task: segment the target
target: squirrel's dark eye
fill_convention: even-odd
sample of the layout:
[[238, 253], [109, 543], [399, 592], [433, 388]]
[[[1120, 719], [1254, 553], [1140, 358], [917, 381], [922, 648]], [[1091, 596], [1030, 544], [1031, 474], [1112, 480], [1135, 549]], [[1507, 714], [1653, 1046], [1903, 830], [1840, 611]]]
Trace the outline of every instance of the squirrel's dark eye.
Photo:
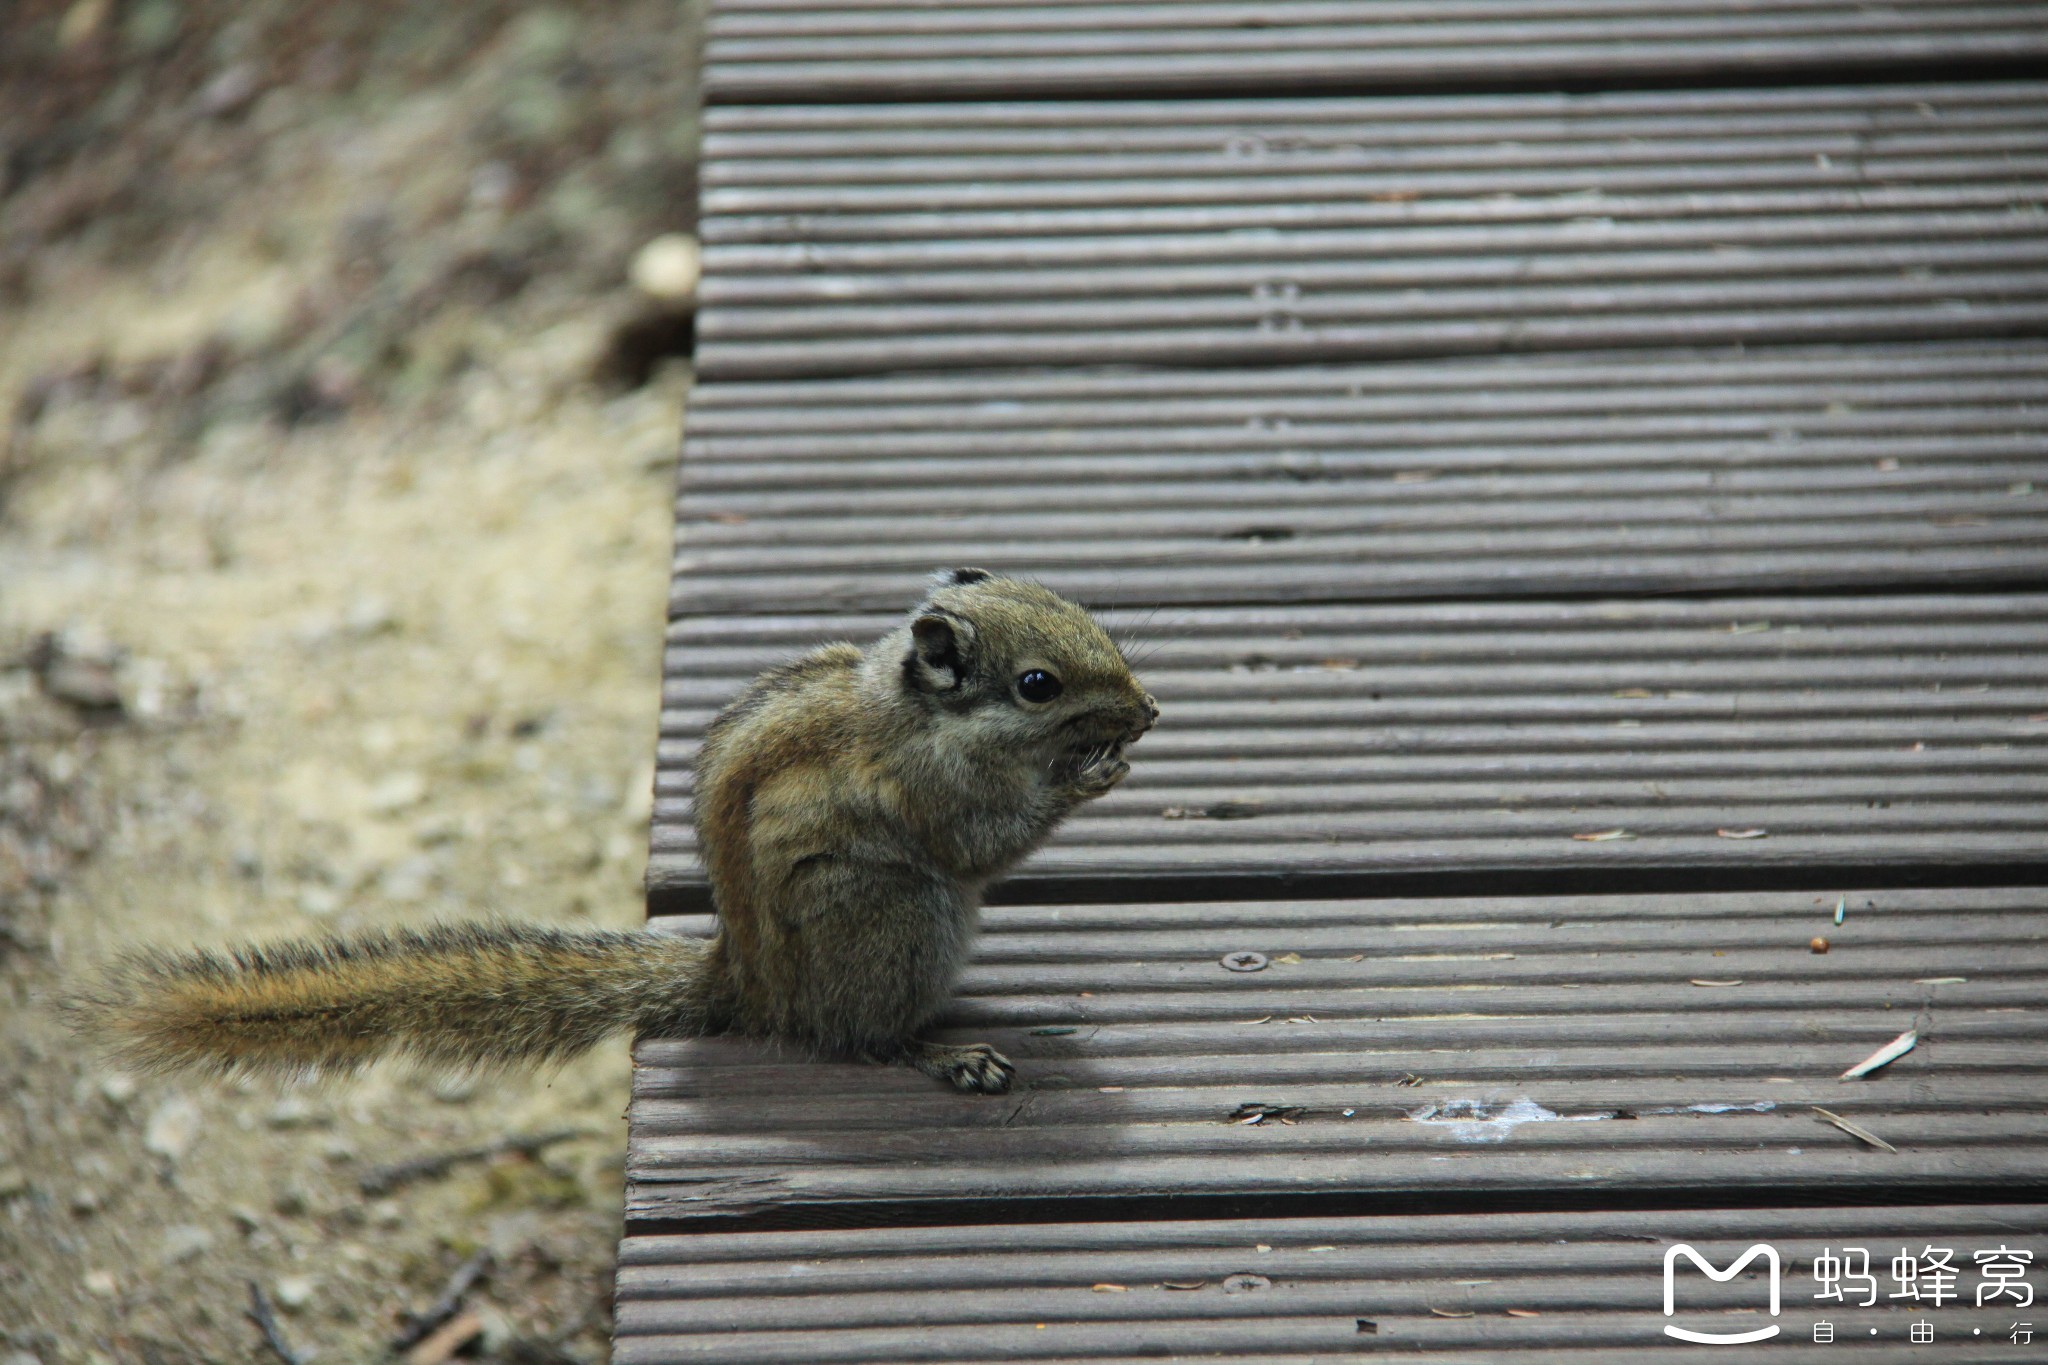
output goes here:
[[1021, 674], [1017, 681], [1017, 691], [1024, 700], [1035, 703], [1051, 702], [1061, 694], [1063, 687], [1059, 679], [1044, 670], [1032, 669]]

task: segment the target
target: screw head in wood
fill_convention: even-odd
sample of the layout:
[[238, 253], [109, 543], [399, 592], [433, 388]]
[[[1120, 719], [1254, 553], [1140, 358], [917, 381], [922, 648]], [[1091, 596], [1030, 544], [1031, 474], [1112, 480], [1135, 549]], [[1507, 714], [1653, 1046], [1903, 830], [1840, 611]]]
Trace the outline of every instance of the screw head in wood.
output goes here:
[[1264, 954], [1248, 951], [1239, 951], [1227, 954], [1220, 959], [1220, 963], [1225, 969], [1237, 972], [1255, 972], [1265, 969], [1269, 964], [1269, 960]]

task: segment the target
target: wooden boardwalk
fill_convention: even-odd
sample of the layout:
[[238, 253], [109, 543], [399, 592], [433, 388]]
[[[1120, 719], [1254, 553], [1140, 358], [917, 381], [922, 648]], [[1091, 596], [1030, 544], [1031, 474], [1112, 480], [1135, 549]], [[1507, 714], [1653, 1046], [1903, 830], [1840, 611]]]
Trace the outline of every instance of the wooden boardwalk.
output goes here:
[[[2048, 1006], [2048, 91], [2048, 5], [1961, 0], [1888, 8], [1826, 0], [1041, 0], [719, 0], [707, 56], [700, 378], [685, 437], [648, 901], [660, 929], [705, 933], [710, 908], [690, 829], [690, 760], [708, 717], [754, 671], [815, 641], [876, 634], [937, 566], [961, 561], [1036, 575], [1141, 637], [1165, 719], [1134, 753], [1134, 774], [998, 890], [950, 1025], [1020, 1063], [1013, 1095], [961, 1098], [907, 1073], [807, 1062], [743, 1040], [647, 1041], [638, 1052], [615, 1348], [621, 1362], [1406, 1358], [1625, 1361], [1675, 1343], [1663, 1331], [1781, 1328], [1769, 1346], [1813, 1348], [1823, 1329], [1858, 1359], [2012, 1360], [2047, 1350]], [[1685, 1277], [1681, 1311], [1664, 1315], [1663, 1263], [1680, 1242], [1724, 1266], [1760, 1241], [1782, 1258], [1784, 1311], [1770, 1317], [1756, 1278]], [[1899, 1293], [1895, 1254], [1954, 1249], [1960, 1295], [1945, 1304]], [[1878, 1298], [1816, 1300], [1820, 1269], [1854, 1245], [1868, 1251]], [[1995, 1248], [2032, 1255], [2026, 1304], [1976, 1264]], [[1839, 1074], [1908, 1030], [1918, 1047], [1865, 1080]]]

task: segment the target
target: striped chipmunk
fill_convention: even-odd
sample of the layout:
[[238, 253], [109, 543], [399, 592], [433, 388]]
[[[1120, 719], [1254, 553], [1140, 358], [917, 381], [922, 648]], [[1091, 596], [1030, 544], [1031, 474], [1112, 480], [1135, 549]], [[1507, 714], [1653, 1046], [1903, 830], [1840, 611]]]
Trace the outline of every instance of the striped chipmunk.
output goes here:
[[982, 890], [1038, 847], [1078, 805], [1105, 794], [1127, 775], [1126, 746], [1150, 729], [1160, 713], [1116, 644], [1083, 608], [1034, 583], [966, 567], [937, 575], [927, 596], [898, 627], [866, 648], [831, 643], [759, 676], [710, 724], [696, 765], [696, 826], [719, 924], [709, 939], [476, 922], [209, 951], [140, 950], [117, 960], [66, 1004], [79, 1029], [134, 1066], [238, 1073], [341, 1074], [390, 1054], [445, 1068], [561, 1061], [620, 1030], [667, 1037], [736, 1033], [780, 1039], [825, 1056], [908, 1065], [966, 1092], [1004, 1093], [1015, 1068], [989, 1045], [944, 1045], [920, 1036], [945, 1006], [972, 944]]

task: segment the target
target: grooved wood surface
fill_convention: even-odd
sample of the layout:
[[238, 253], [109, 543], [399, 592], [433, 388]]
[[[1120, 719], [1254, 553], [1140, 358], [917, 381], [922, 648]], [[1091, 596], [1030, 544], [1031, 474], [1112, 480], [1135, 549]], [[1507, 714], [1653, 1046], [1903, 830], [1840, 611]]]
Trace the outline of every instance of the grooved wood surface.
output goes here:
[[1839, 77], [2048, 58], [2048, 16], [2024, 0], [1925, 0], [1909, 6], [1870, 6], [1838, 0], [1512, 0], [1388, 4], [1378, 0], [1218, 0], [1024, 4], [733, 0], [711, 16], [704, 81], [709, 100], [787, 102], [979, 96], [1308, 89], [1436, 89], [1526, 83], [1753, 80], [1827, 72]]
[[1908, 346], [1741, 354], [1664, 352], [1176, 374], [1030, 376], [706, 384], [694, 398], [682, 463], [672, 612], [680, 616], [905, 609], [935, 566], [964, 563], [1036, 575], [1098, 606], [1219, 603], [1948, 584], [2048, 584], [2048, 345], [2035, 341], [1988, 346]]
[[1619, 346], [2039, 335], [2047, 328], [2048, 85], [2006, 84], [1833, 90], [1341, 101], [1203, 101], [710, 111], [701, 227], [708, 248], [698, 327], [700, 371], [716, 379], [934, 368], [1151, 363], [1222, 365]]
[[[1697, 871], [2040, 866], [2048, 846], [2048, 595], [2008, 595], [1216, 609], [1106, 614], [1111, 630], [1130, 632], [1141, 675], [1163, 706], [1160, 726], [1131, 750], [1132, 776], [1113, 794], [1085, 807], [999, 890], [1003, 898], [1141, 896], [1167, 876], [1229, 894], [1287, 878], [1356, 886], [1393, 875], [1635, 870], [1677, 882]], [[671, 625], [649, 887], [661, 909], [702, 908], [706, 898], [689, 823], [690, 759], [709, 716], [756, 671], [824, 638], [877, 636], [890, 617], [827, 615], [748, 619], [684, 618]]]
[[[710, 715], [758, 670], [824, 640], [880, 635], [942, 566], [1025, 572], [1100, 609], [1165, 709], [1128, 779], [1001, 885], [942, 1037], [994, 1043], [1020, 1066], [1011, 1095], [962, 1097], [910, 1072], [811, 1059], [746, 1039], [642, 1040], [637, 1051], [615, 1351], [619, 1361], [1313, 1359], [1391, 1351], [1422, 1360], [1636, 1361], [1662, 1340], [1661, 1257], [1691, 1239], [1721, 1264], [1763, 1239], [1787, 1258], [1782, 1347], [1813, 1343], [1812, 1259], [1826, 1246], [1867, 1243], [1880, 1273], [1901, 1245], [2042, 1246], [2039, 1195], [2048, 1177], [2048, 203], [2048, 82], [2048, 6], [2009, 0], [1276, 0], [719, 0], [709, 26], [698, 369], [682, 460], [648, 894], [660, 931], [713, 930], [690, 823], [690, 760]], [[1995, 1358], [2012, 1313], [1882, 1303], [1831, 1313], [1856, 1359]], [[1688, 1284], [1692, 1326], [1759, 1326], [1749, 1277]], [[1864, 1080], [1840, 1074], [1907, 1030], [1918, 1046]], [[738, 1216], [773, 1226], [890, 1223], [842, 1232], [709, 1232]], [[1385, 1216], [1480, 1199], [1551, 1213]]]
[[[1035, 906], [993, 909], [942, 1038], [994, 1043], [1021, 1071], [1010, 1096], [961, 1097], [903, 1069], [802, 1061], [740, 1039], [641, 1042], [633, 1108], [628, 1214], [639, 1219], [747, 1211], [768, 1204], [1154, 1195], [1718, 1188], [1748, 1191], [1894, 1183], [1935, 1198], [1942, 1187], [2048, 1180], [2048, 897], [2042, 890], [1902, 891], [1848, 886], [1838, 893]], [[1920, 1046], [1872, 1077], [1846, 1082], [1839, 1075], [1908, 1028]], [[1820, 1120], [1820, 1105], [1896, 1146], [1877, 1151]], [[1263, 970], [1229, 970], [1225, 957], [1259, 953]], [[1269, 1106], [1275, 1117], [1247, 1125], [1247, 1105]], [[711, 921], [695, 917], [668, 926], [702, 933]]]
[[[2026, 1358], [2008, 1332], [2019, 1317], [2038, 1323], [2038, 1312], [2012, 1310], [2011, 1296], [1977, 1305], [1977, 1251], [2031, 1252], [2035, 1277], [2048, 1250], [2048, 1206], [2013, 1204], [1987, 1207], [1816, 1208], [1757, 1212], [1670, 1211], [1093, 1223], [628, 1237], [621, 1246], [615, 1360], [838, 1361], [1147, 1360], [1193, 1356], [1297, 1362], [1382, 1353], [1418, 1360], [1640, 1361], [1660, 1343], [1666, 1321], [1707, 1333], [1780, 1326], [1779, 1346], [1812, 1350], [1817, 1320], [1833, 1324], [1836, 1350], [1859, 1362]], [[1951, 1249], [1964, 1299], [1925, 1314], [1915, 1300], [1893, 1301], [1886, 1271], [1902, 1245]], [[1672, 1319], [1662, 1317], [1662, 1259], [1681, 1242], [1723, 1269], [1761, 1240], [1781, 1257], [1781, 1316], [1768, 1317], [1768, 1280], [1746, 1276], [1716, 1284], [1681, 1259]], [[1877, 1304], [1860, 1288], [1817, 1302], [1816, 1260], [1861, 1246], [1879, 1277]], [[1910, 1323], [1924, 1319], [1940, 1326], [1933, 1345], [1909, 1345]]]

